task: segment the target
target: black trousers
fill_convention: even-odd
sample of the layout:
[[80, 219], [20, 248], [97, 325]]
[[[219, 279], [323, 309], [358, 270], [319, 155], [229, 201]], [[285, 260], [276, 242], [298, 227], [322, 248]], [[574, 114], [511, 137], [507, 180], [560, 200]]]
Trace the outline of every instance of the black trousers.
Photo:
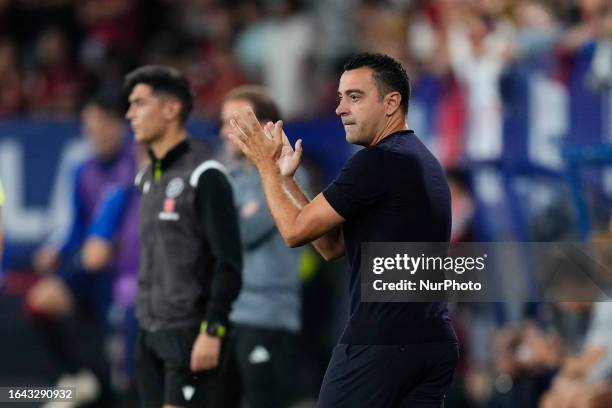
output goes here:
[[317, 407], [323, 408], [443, 408], [445, 394], [451, 382], [458, 359], [458, 347], [456, 343], [424, 343], [401, 345], [356, 345], [340, 344], [335, 347], [322, 384]]
[[199, 333], [199, 326], [163, 330], [152, 332], [140, 329], [138, 335], [135, 354], [136, 376], [142, 408], [161, 408], [164, 404], [168, 404], [182, 407], [208, 407], [216, 390], [216, 381], [219, 368], [193, 373], [190, 368], [190, 362], [192, 347]]
[[218, 381], [218, 391], [215, 396], [214, 408], [238, 408], [243, 400], [247, 402], [249, 408], [288, 408], [295, 398], [297, 388], [296, 377], [299, 367], [297, 363], [298, 357], [298, 346], [297, 335], [289, 331], [241, 326], [236, 326], [230, 335], [227, 345], [227, 350], [226, 360], [223, 364]]

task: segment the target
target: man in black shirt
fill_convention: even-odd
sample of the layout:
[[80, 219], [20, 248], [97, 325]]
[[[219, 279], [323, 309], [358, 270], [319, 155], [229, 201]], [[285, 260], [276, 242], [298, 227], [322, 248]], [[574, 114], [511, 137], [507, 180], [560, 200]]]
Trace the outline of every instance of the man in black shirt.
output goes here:
[[137, 315], [140, 327], [136, 353], [137, 376], [143, 407], [201, 407], [211, 400], [220, 352], [222, 339], [226, 335], [229, 310], [240, 289], [241, 245], [232, 191], [225, 169], [217, 162], [209, 159], [209, 154], [193, 141], [188, 140], [184, 125], [194, 103], [188, 81], [175, 69], [157, 66], [144, 66], [129, 74], [124, 81], [130, 104], [126, 117], [130, 120], [136, 140], [148, 146], [152, 164], [138, 173], [135, 184], [141, 192], [140, 215], [140, 233], [141, 247], [137, 302]]
[[445, 303], [361, 302], [361, 244], [365, 242], [448, 242], [450, 235], [450, 193], [442, 168], [434, 157], [407, 126], [405, 121], [410, 91], [406, 72], [397, 61], [381, 54], [360, 54], [348, 62], [340, 79], [336, 112], [343, 122], [347, 141], [364, 147], [348, 161], [336, 179], [310, 202], [291, 177], [283, 176], [275, 163], [285, 155], [293, 156], [296, 169], [302, 152], [300, 142], [292, 151], [282, 131], [282, 122], [269, 123], [262, 130], [251, 111], [234, 112], [232, 139], [255, 164], [260, 172], [266, 199], [279, 230], [288, 245], [297, 246], [311, 242], [326, 260], [347, 254], [351, 270], [350, 287], [350, 315], [342, 337], [335, 349], [324, 379], [318, 402], [320, 408], [361, 407], [439, 407], [443, 405], [445, 392], [451, 382], [458, 356], [456, 336], [452, 328]]

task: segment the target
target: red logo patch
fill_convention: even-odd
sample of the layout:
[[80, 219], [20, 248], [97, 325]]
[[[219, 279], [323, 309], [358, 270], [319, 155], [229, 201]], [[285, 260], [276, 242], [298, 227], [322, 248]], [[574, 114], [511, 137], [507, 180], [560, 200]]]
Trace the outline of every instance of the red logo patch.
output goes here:
[[163, 211], [169, 213], [174, 212], [175, 206], [175, 200], [173, 199], [168, 199], [168, 198], [164, 200]]

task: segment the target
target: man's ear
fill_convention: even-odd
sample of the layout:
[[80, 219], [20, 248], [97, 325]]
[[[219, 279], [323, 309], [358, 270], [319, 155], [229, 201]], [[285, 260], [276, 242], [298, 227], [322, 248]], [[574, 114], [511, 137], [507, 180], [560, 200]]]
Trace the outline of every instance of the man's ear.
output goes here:
[[163, 103], [162, 113], [166, 120], [172, 120], [180, 116], [181, 104], [177, 99], [171, 98], [167, 98]]
[[383, 100], [386, 116], [392, 116], [400, 108], [401, 104], [401, 96], [399, 92], [391, 92], [384, 96]]

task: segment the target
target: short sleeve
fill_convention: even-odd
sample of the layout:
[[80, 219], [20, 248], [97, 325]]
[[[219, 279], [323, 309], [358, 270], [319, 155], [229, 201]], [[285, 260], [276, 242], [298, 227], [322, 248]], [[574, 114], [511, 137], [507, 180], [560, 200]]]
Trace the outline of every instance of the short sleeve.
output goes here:
[[353, 156], [345, 165], [335, 180], [323, 191], [323, 195], [333, 208], [344, 218], [348, 220], [359, 215], [378, 202], [386, 191], [387, 181], [384, 172], [383, 152], [379, 149], [373, 148], [364, 148]]

